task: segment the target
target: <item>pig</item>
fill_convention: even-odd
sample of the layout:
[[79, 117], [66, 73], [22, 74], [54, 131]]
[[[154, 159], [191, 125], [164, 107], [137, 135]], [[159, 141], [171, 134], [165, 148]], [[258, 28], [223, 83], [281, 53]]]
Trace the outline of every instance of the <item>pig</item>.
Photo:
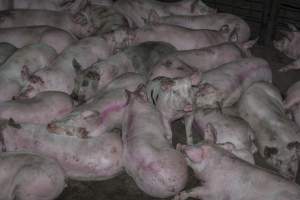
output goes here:
[[81, 10], [87, 5], [88, 1], [88, 0], [39, 0], [8, 0], [14, 3], [12, 7], [15, 9], [22, 9], [26, 10], [30, 9], [39, 10], [48, 10], [55, 11], [66, 12], [74, 14]]
[[252, 83], [260, 81], [272, 82], [272, 73], [268, 63], [263, 59], [255, 57], [248, 58], [243, 58], [223, 65], [216, 68], [203, 73], [202, 77], [201, 82], [198, 87], [199, 88], [195, 95], [196, 100], [195, 101], [196, 107], [205, 109], [206, 108], [216, 108], [220, 106], [222, 108], [231, 106], [238, 101], [240, 97], [242, 92], [248, 88]]
[[173, 78], [175, 79], [164, 77], [159, 77], [147, 83], [146, 90], [147, 96], [152, 105], [154, 105], [160, 112], [162, 116], [163, 123], [166, 128], [165, 133], [167, 133], [166, 138], [172, 143], [172, 133], [170, 123], [175, 120], [182, 118], [185, 114], [191, 112], [193, 108], [193, 99], [194, 93], [193, 86], [197, 86], [201, 78], [201, 74], [195, 73], [190, 76], [182, 78]]
[[125, 17], [119, 13], [111, 7], [103, 6], [96, 6], [92, 5], [89, 10], [89, 14], [92, 24], [96, 27], [97, 31], [96, 35], [102, 35], [102, 34], [114, 31], [120, 28], [129, 27], [128, 23]]
[[115, 0], [89, 0], [89, 3], [94, 6], [102, 6], [109, 7], [113, 5], [114, 1]]
[[115, 49], [118, 49], [148, 41], [152, 41], [165, 42], [169, 43], [174, 46], [178, 50], [185, 50], [198, 49], [219, 44], [231, 41], [232, 42], [237, 42], [236, 31], [230, 32], [228, 25], [225, 25], [220, 28], [220, 30], [194, 30], [172, 25], [158, 24], [156, 25], [148, 25], [141, 28], [135, 29], [131, 29], [125, 28], [117, 30], [112, 33], [104, 34], [103, 36], [106, 40], [110, 46], [111, 46]]
[[136, 46], [131, 46], [110, 57], [107, 59], [94, 64], [81, 72], [76, 78], [75, 83], [74, 94], [79, 97], [83, 100], [87, 100], [93, 96], [115, 78], [126, 72], [136, 72], [147, 76], [152, 65], [157, 62], [163, 57], [171, 52], [175, 51], [175, 48], [170, 45], [165, 43], [155, 42], [146, 42]]
[[64, 50], [50, 65], [45, 68], [38, 71], [32, 75], [36, 81], [32, 81], [32, 79], [26, 79], [26, 84], [22, 91], [20, 95], [24, 98], [30, 98], [34, 96], [38, 93], [44, 91], [50, 91], [52, 90], [64, 92], [68, 94], [71, 94], [75, 86], [75, 80], [77, 73], [83, 70], [99, 60], [105, 59], [109, 57], [112, 53], [111, 49], [101, 37], [88, 37], [77, 42], [71, 45]]
[[257, 149], [254, 143], [254, 139], [255, 139], [253, 130], [250, 127], [244, 120], [238, 117], [234, 117], [227, 114], [223, 113], [219, 110], [215, 109], [195, 109], [192, 113], [186, 120], [185, 127], [186, 125], [187, 144], [193, 145], [192, 130], [192, 125], [196, 127], [197, 134], [203, 133], [209, 123], [215, 128], [216, 132], [215, 139], [217, 144], [232, 143], [232, 153], [241, 159], [253, 164], [254, 164], [254, 159], [253, 155]]
[[289, 31], [285, 31], [281, 30], [280, 32], [285, 36], [281, 39], [276, 41], [275, 39], [273, 42], [273, 44], [275, 48], [287, 56], [292, 59], [296, 59], [300, 58], [300, 49], [298, 48], [300, 44], [300, 32], [297, 28], [297, 27], [292, 24], [288, 24], [288, 26], [290, 30]]
[[30, 153], [16, 152], [6, 152], [0, 154], [0, 171], [1, 177], [0, 182], [1, 190], [0, 195], [0, 199], [11, 200], [17, 199], [20, 200], [53, 200], [57, 198], [62, 192], [65, 187], [65, 174], [62, 168], [55, 160], [48, 158], [41, 157], [40, 155]]
[[0, 28], [13, 28], [33, 26], [49, 26], [57, 28], [64, 30], [77, 37], [81, 38], [89, 36], [96, 32], [96, 30], [90, 20], [83, 11], [76, 14], [77, 15], [72, 15], [68, 13], [62, 12], [51, 11], [41, 10], [11, 10], [7, 11], [0, 11]]
[[235, 15], [234, 15], [227, 13], [218, 13], [214, 14], [197, 16], [191, 16], [173, 15], [164, 17], [160, 17], [157, 15], [156, 17], [152, 17], [152, 22], [150, 23], [167, 24], [179, 26], [180, 26], [192, 29], [200, 29], [219, 30], [222, 26], [227, 25], [229, 26], [230, 31], [236, 30], [239, 43], [240, 42], [245, 42], [249, 40], [251, 34], [249, 25], [241, 18]]
[[19, 124], [8, 121], [3, 121], [1, 125], [2, 129], [0, 133], [2, 136], [3, 141], [2, 148], [7, 151], [20, 152], [26, 152], [37, 153], [45, 157], [56, 159], [65, 172], [67, 178], [84, 181], [103, 180], [109, 179], [119, 174], [123, 170], [122, 159], [122, 143], [119, 130], [115, 130], [107, 133], [99, 137], [90, 139], [85, 139], [53, 134], [49, 133], [45, 125], [33, 124]]
[[154, 197], [163, 198], [169, 197], [177, 193], [185, 187], [188, 175], [186, 162], [181, 154], [172, 148], [166, 137], [165, 128], [162, 122], [160, 113], [148, 101], [144, 90], [140, 88], [133, 93], [129, 92], [129, 103], [125, 113], [122, 128], [122, 139], [124, 147], [123, 154], [123, 164], [127, 173], [132, 177], [140, 189], [149, 195]]
[[177, 2], [170, 3], [166, 3], [153, 0], [144, 1], [142, 0], [118, 0], [113, 4], [113, 8], [124, 16], [125, 16], [131, 28], [132, 27], [141, 27], [145, 25], [153, 14], [154, 12], [159, 16], [182, 15], [203, 15], [213, 13], [217, 10], [210, 8], [206, 5], [200, 0], [185, 0]]
[[1, 69], [1, 65], [18, 49], [15, 46], [10, 43], [4, 42], [0, 42], [0, 67]]
[[[188, 164], [193, 170], [196, 177], [202, 181], [202, 185], [180, 193], [172, 200], [183, 200], [190, 198], [207, 200], [224, 199], [231, 199], [254, 200], [258, 199], [271, 200], [287, 199], [292, 200], [296, 200], [300, 198], [300, 187], [295, 183], [289, 181], [270, 170], [267, 170], [251, 164], [240, 159], [230, 152], [230, 145], [219, 145], [213, 144], [212, 140], [208, 140], [198, 144], [179, 147], [185, 156]], [[212, 135], [212, 131], [206, 131], [206, 135]], [[229, 146], [227, 151], [223, 148]]]
[[266, 161], [266, 162], [279, 171], [280, 174], [289, 179], [295, 179], [297, 173], [298, 167], [300, 143], [300, 128], [292, 121], [288, 117], [285, 113], [281, 96], [279, 91], [274, 86], [269, 83], [263, 82], [259, 82], [251, 85], [243, 94], [238, 104], [239, 113], [242, 118], [249, 123], [250, 127], [254, 130], [256, 140], [259, 153]]
[[[101, 91], [94, 97], [90, 99], [84, 104], [77, 107], [69, 114], [60, 120], [56, 120], [52, 122], [48, 125], [48, 131], [52, 133], [57, 134], [65, 135], [82, 138], [98, 137], [98, 136], [106, 133], [106, 132], [116, 128], [121, 128], [122, 124], [123, 115], [128, 103], [128, 98], [125, 89], [130, 90], [135, 90], [137, 86], [144, 83], [145, 79], [140, 75], [131, 74], [123, 78], [114, 80], [108, 87], [108, 90]], [[117, 85], [122, 86], [118, 87]]]
[[[8, 58], [4, 64], [0, 68], [0, 102], [11, 100], [15, 96], [16, 96], [20, 93], [22, 88], [25, 84], [25, 79], [33, 73], [38, 70], [45, 67], [47, 65], [58, 55], [53, 48], [45, 44], [38, 43], [32, 45], [26, 46], [18, 50]], [[32, 79], [33, 82], [37, 80]]]
[[69, 33], [63, 30], [51, 27], [43, 26], [39, 26], [35, 27], [28, 27], [14, 28], [10, 28], [0, 29], [0, 42], [6, 42], [11, 44], [19, 48], [36, 43], [44, 43], [54, 48], [59, 55], [66, 47], [67, 47], [76, 41], [77, 41], [77, 39]]
[[34, 97], [30, 99], [13, 100], [0, 103], [0, 118], [4, 119], [8, 119], [13, 118], [16, 122], [21, 123], [47, 124], [56, 119], [60, 119], [72, 111], [73, 107], [73, 101], [70, 96], [62, 92], [50, 91], [42, 92], [38, 94]]
[[204, 72], [216, 68], [221, 65], [246, 57], [251, 57], [250, 48], [255, 44], [257, 40], [253, 40], [243, 43], [235, 43], [229, 42], [221, 44], [200, 49], [196, 49], [183, 51], [177, 51], [165, 57], [159, 61], [156, 65], [152, 67], [150, 74], [150, 79], [153, 79], [159, 76], [163, 76], [171, 78], [182, 77], [187, 76], [196, 71]]

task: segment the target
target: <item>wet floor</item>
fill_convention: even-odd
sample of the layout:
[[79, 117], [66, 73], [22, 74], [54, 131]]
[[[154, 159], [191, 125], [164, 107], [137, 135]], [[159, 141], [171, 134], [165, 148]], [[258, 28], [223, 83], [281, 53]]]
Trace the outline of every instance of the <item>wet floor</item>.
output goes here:
[[[124, 172], [116, 177], [112, 179], [106, 181], [92, 182], [86, 182], [68, 181], [68, 186], [63, 193], [57, 200], [154, 200], [159, 198], [154, 198], [149, 196], [144, 193], [137, 187], [132, 179]], [[284, 66], [292, 60], [289, 59], [281, 54], [273, 48], [259, 47], [255, 47], [253, 50], [254, 55], [260, 57], [265, 58], [269, 62], [271, 67], [273, 71], [273, 82], [276, 87], [279, 88], [283, 95], [289, 86], [300, 79], [300, 71], [298, 72], [293, 71], [285, 73], [279, 73], [278, 70], [279, 68]], [[174, 132], [175, 134], [173, 143], [175, 144], [179, 142], [184, 143], [185, 139], [184, 127], [182, 123], [179, 121], [174, 124]], [[190, 171], [190, 178], [186, 188], [191, 188], [199, 184], [199, 181], [193, 177], [192, 171]], [[257, 155], [256, 157], [257, 164], [265, 167], [265, 166], [262, 160]], [[300, 177], [298, 177], [298, 183], [300, 183]]]

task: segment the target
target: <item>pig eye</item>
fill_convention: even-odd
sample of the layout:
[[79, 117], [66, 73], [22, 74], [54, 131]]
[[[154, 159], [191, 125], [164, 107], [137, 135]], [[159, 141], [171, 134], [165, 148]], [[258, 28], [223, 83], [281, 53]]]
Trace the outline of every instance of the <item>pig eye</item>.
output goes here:
[[277, 154], [278, 153], [278, 149], [273, 147], [265, 147], [264, 151], [264, 155], [266, 158], [270, 158], [272, 156]]
[[81, 86], [83, 87], [87, 87], [89, 84], [90, 83], [86, 80], [83, 81]]

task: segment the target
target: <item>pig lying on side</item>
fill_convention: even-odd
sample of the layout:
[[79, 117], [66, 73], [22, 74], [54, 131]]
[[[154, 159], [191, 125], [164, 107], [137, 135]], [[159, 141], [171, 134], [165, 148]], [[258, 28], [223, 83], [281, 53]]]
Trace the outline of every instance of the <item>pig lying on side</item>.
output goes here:
[[63, 117], [72, 111], [73, 107], [73, 102], [70, 96], [64, 93], [60, 92], [52, 91], [44, 92], [38, 94], [34, 97], [30, 99], [16, 100], [8, 101], [0, 103], [0, 118], [5, 119], [9, 119], [11, 118], [20, 123], [48, 124], [53, 120], [62, 118]]
[[49, 133], [44, 125], [30, 124], [19, 124], [13, 123], [10, 121], [1, 123], [2, 129], [0, 133], [2, 139], [0, 145], [5, 150], [19, 152], [32, 152], [40, 154], [47, 157], [55, 158], [65, 171], [67, 177], [76, 180], [105, 180], [117, 175], [122, 171], [122, 143], [119, 131], [116, 130], [105, 134], [99, 137], [90, 139], [83, 139], [53, 134]]
[[[224, 145], [219, 146], [208, 142], [204, 142], [199, 144], [191, 146], [184, 146], [180, 148], [184, 153], [189, 166], [193, 169], [196, 177], [202, 181], [203, 185], [180, 193], [173, 200], [184, 200], [190, 197], [205, 200], [228, 199], [251, 200], [261, 199], [268, 200], [281, 200], [285, 199], [292, 200], [298, 200], [300, 197], [300, 187], [296, 184], [285, 179], [270, 171], [258, 167], [240, 159], [230, 152], [223, 149]], [[212, 131], [206, 131], [206, 134], [211, 134]]]
[[254, 143], [254, 135], [253, 131], [250, 127], [245, 121], [240, 118], [221, 113], [219, 110], [213, 109], [215, 110], [207, 109], [205, 110], [201, 109], [193, 111], [191, 116], [187, 119], [185, 124], [186, 128], [187, 139], [187, 143], [193, 145], [192, 130], [192, 124], [196, 129], [198, 134], [203, 133], [206, 128], [209, 124], [213, 125], [216, 131], [215, 139], [217, 144], [224, 144], [226, 143], [229, 147], [231, 144], [231, 152], [241, 159], [249, 162], [250, 163], [254, 164], [254, 159], [253, 155], [257, 149]]
[[216, 108], [219, 106], [223, 107], [227, 107], [231, 106], [238, 101], [242, 92], [249, 87], [252, 83], [260, 81], [272, 82], [272, 75], [271, 70], [268, 63], [264, 59], [253, 57], [241, 59], [218, 67], [204, 73], [203, 73], [201, 81], [198, 92], [196, 94], [196, 104], [198, 108]]
[[215, 68], [221, 65], [232, 62], [239, 59], [243, 57], [251, 56], [250, 48], [256, 43], [256, 40], [252, 40], [244, 43], [237, 43], [229, 42], [221, 44], [200, 49], [196, 49], [183, 51], [177, 51], [166, 56], [162, 59], [154, 66], [152, 68], [150, 72], [150, 79], [154, 79], [155, 77], [162, 76], [168, 77], [170, 78], [183, 77], [187, 76], [196, 70], [202, 72], [204, 72]]
[[33, 26], [49, 26], [58, 28], [66, 31], [80, 38], [86, 37], [96, 32], [96, 30], [93, 26], [88, 17], [83, 13], [78, 13], [74, 16], [68, 13], [62, 12], [51, 11], [39, 10], [12, 10], [8, 11], [0, 11], [0, 28], [13, 28]]
[[270, 84], [262, 82], [255, 83], [245, 91], [240, 100], [238, 105], [240, 116], [247, 121], [253, 130], [254, 130], [259, 152], [264, 159], [284, 176], [290, 179], [294, 179], [297, 173], [298, 167], [300, 144], [300, 128], [285, 115], [282, 99], [279, 91]]
[[10, 43], [2, 42], [0, 42], [0, 67], [1, 69], [1, 65], [18, 49], [15, 46]]
[[194, 90], [193, 86], [197, 86], [199, 83], [201, 77], [197, 72], [188, 77], [174, 79], [165, 77], [159, 77], [149, 82], [148, 83], [146, 89], [148, 98], [150, 103], [154, 105], [160, 112], [162, 116], [162, 121], [165, 127], [166, 138], [172, 143], [172, 133], [170, 123], [175, 120], [182, 118], [185, 114], [191, 112], [193, 108]]
[[154, 11], [159, 16], [182, 15], [203, 15], [217, 12], [214, 9], [210, 8], [206, 5], [200, 0], [184, 0], [176, 2], [170, 3], [166, 3], [153, 0], [146, 0], [148, 1], [140, 0], [118, 0], [113, 4], [113, 8], [120, 13], [125, 16], [131, 28], [136, 26], [140, 27], [144, 26], [150, 18]]
[[25, 79], [30, 79], [34, 82], [37, 80], [31, 79], [30, 75], [36, 71], [44, 67], [50, 63], [57, 55], [54, 49], [45, 44], [34, 44], [32, 45], [26, 46], [18, 50], [6, 60], [6, 61], [0, 68], [0, 102], [10, 100], [15, 96], [18, 95], [21, 90], [21, 88], [25, 83]]
[[0, 194], [0, 199], [7, 200], [54, 200], [63, 190], [65, 186], [65, 176], [64, 172], [57, 162], [51, 159], [42, 158], [41, 156], [33, 154], [25, 153], [17, 153], [12, 152], [8, 153], [0, 153], [0, 175], [1, 173], [0, 185], [1, 189]]
[[67, 0], [8, 0], [12, 2], [13, 2], [13, 8], [16, 9], [22, 9], [26, 10], [30, 9], [39, 10], [47, 10], [69, 12], [75, 14], [86, 6], [88, 2], [88, 0], [71, 0], [73, 1]]
[[54, 48], [59, 55], [66, 47], [67, 47], [71, 44], [78, 40], [77, 39], [67, 32], [60, 29], [44, 26], [41, 26], [37, 27], [28, 27], [14, 28], [10, 28], [0, 29], [0, 42], [6, 42], [14, 45], [18, 48], [21, 48], [27, 45], [33, 44], [36, 43], [45, 43]]
[[126, 110], [123, 123], [122, 131], [123, 133], [122, 138], [124, 146], [123, 163], [127, 173], [132, 177], [140, 189], [149, 195], [154, 197], [165, 198], [174, 195], [184, 188], [187, 180], [187, 166], [183, 157], [180, 153], [173, 149], [165, 136], [165, 128], [161, 121], [161, 115], [146, 99], [146, 94], [140, 91], [136, 91], [129, 94], [129, 104]]
[[[90, 37], [81, 40], [73, 44], [68, 47], [47, 67], [38, 71], [32, 75], [37, 81], [33, 81], [30, 79], [26, 79], [26, 87], [23, 88], [22, 92], [22, 96], [30, 98], [34, 96], [39, 92], [52, 90], [59, 91], [71, 94], [73, 90], [75, 85], [76, 71], [80, 71], [96, 62], [101, 59], [105, 59], [112, 54], [111, 50], [103, 39], [99, 37]], [[83, 69], [80, 69], [81, 66]]]
[[85, 100], [90, 98], [96, 94], [96, 92], [100, 90], [113, 80], [115, 78], [127, 72], [136, 72], [147, 76], [151, 67], [163, 57], [171, 52], [175, 51], [175, 48], [168, 44], [159, 42], [146, 42], [136, 46], [131, 46], [120, 52], [112, 56], [107, 59], [94, 64], [81, 72], [76, 78], [76, 83], [75, 87], [74, 92], [81, 100]]
[[103, 36], [107, 41], [109, 45], [115, 49], [122, 48], [132, 45], [138, 44], [143, 42], [152, 41], [164, 42], [169, 43], [174, 46], [178, 50], [183, 50], [198, 49], [210, 46], [216, 45], [227, 42], [237, 42], [237, 36], [235, 31], [230, 31], [228, 25], [224, 25], [218, 30], [193, 30], [185, 28], [172, 25], [164, 25], [148, 25], [141, 28], [135, 29], [121, 29], [111, 33], [103, 35]]
[[242, 19], [240, 17], [227, 13], [219, 13], [215, 14], [196, 16], [181, 16], [179, 15], [163, 17], [158, 17], [154, 18], [152, 22], [154, 23], [165, 24], [180, 26], [192, 29], [200, 29], [219, 30], [222, 26], [227, 25], [229, 26], [230, 31], [236, 30], [238, 38], [238, 41], [243, 42], [245, 42], [249, 40], [251, 34], [249, 25]]
[[146, 82], [145, 78], [139, 74], [135, 74], [131, 73], [119, 79], [118, 78], [111, 82], [107, 87], [109, 89], [105, 90], [99, 91], [98, 95], [90, 99], [88, 102], [77, 107], [68, 115], [62, 119], [51, 122], [48, 126], [48, 131], [53, 133], [65, 135], [74, 136], [82, 138], [96, 137], [116, 128], [121, 128], [123, 116], [128, 103], [128, 97], [124, 89], [131, 90], [135, 90], [138, 85]]

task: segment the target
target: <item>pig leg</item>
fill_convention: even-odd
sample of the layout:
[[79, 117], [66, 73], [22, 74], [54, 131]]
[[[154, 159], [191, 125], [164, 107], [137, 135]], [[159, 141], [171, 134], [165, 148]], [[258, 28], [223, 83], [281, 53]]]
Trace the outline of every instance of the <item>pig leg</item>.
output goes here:
[[194, 120], [194, 116], [192, 113], [190, 116], [186, 116], [185, 119], [185, 123], [186, 137], [186, 141], [188, 145], [192, 145], [193, 144], [192, 129], [192, 124]]
[[173, 200], [185, 200], [189, 198], [192, 198], [206, 200], [210, 199], [208, 193], [208, 189], [204, 187], [196, 187], [187, 191], [183, 191], [174, 197]]
[[164, 128], [165, 126], [165, 131], [167, 140], [172, 144], [172, 135], [173, 135], [169, 120], [165, 119], [167, 118], [162, 117]]
[[281, 72], [286, 72], [292, 70], [296, 70], [300, 69], [300, 58], [298, 59], [284, 67], [278, 70]]

